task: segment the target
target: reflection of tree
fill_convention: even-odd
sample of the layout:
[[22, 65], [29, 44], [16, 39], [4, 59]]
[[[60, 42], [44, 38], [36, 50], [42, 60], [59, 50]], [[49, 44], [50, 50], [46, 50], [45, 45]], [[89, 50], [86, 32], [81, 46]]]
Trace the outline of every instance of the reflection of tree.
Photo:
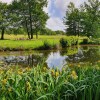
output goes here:
[[43, 62], [45, 58], [43, 56], [45, 55], [36, 55], [33, 54], [29, 55], [27, 60], [28, 64], [28, 65], [32, 67], [33, 66], [37, 66], [37, 64], [41, 64], [41, 62]]
[[100, 60], [100, 51], [98, 47], [82, 47], [78, 49], [78, 53], [71, 55], [69, 55], [69, 59], [67, 59], [67, 61], [72, 62], [87, 62], [94, 63], [99, 60]]
[[60, 51], [60, 54], [63, 56], [73, 55], [77, 53], [78, 51], [78, 47], [70, 47], [65, 50]]
[[81, 61], [94, 63], [98, 61], [99, 59], [100, 61], [100, 52], [98, 48], [91, 48], [86, 52], [84, 52], [84, 59], [81, 59]]

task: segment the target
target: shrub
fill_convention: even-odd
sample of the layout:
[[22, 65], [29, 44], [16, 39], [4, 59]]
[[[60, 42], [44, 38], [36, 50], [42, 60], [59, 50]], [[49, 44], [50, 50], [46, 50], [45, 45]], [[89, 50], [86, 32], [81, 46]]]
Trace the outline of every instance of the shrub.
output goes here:
[[72, 36], [70, 37], [60, 39], [60, 43], [62, 47], [62, 48], [74, 45], [77, 45], [78, 43], [78, 38], [74, 36], [75, 37]]
[[89, 44], [89, 39], [86, 38], [84, 39], [83, 40], [80, 44]]
[[63, 48], [68, 46], [68, 41], [63, 38], [61, 40], [60, 38], [60, 43]]

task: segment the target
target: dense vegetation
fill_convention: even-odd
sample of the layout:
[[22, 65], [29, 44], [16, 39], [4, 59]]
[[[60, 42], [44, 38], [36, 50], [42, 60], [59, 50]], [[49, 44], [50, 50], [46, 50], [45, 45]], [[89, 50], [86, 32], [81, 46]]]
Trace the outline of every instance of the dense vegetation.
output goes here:
[[[72, 3], [69, 4], [66, 11], [66, 15], [64, 18], [64, 23], [66, 27], [66, 32], [60, 31], [61, 30], [55, 31], [53, 31], [45, 27], [47, 19], [49, 18], [47, 13], [44, 12], [43, 8], [47, 6], [48, 2], [47, 1], [49, 0], [12, 0], [11, 4], [4, 3], [0, 1], [0, 32], [1, 36], [0, 45], [0, 51], [13, 50], [43, 50], [60, 49], [72, 46], [75, 46], [79, 44], [85, 45], [88, 44], [95, 44], [100, 45], [100, 38], [99, 40], [100, 32], [100, 1], [98, 0], [89, 0], [83, 4], [78, 7], [77, 7]], [[100, 100], [100, 60], [94, 63], [94, 65], [90, 63], [82, 64], [68, 64], [60, 70], [58, 69], [50, 69], [46, 67], [42, 63], [36, 66], [23, 68], [24, 67], [7, 66], [9, 67], [0, 67], [0, 100]], [[67, 50], [67, 55], [74, 54], [72, 53], [76, 54], [76, 50], [69, 50], [68, 52]], [[98, 37], [98, 40], [97, 38], [95, 39], [94, 37]], [[36, 37], [33, 36], [36, 35]], [[66, 34], [67, 36], [64, 35]], [[4, 37], [5, 34], [5, 39]]]
[[69, 64], [70, 67], [67, 66], [62, 69], [63, 70], [53, 69], [49, 69], [45, 67], [42, 66], [42, 64], [32, 68], [18, 68], [17, 66], [15, 70], [15, 67], [9, 67], [5, 69], [1, 68], [0, 69], [0, 99], [3, 100], [15, 100], [13, 99], [20, 100], [33, 100], [31, 99], [40, 100], [99, 100], [100, 98], [100, 76], [100, 61], [95, 62], [98, 64], [94, 65], [90, 65], [92, 64], [86, 65], [88, 64], [82, 65], [80, 65], [80, 64], [72, 66], [73, 65]]
[[66, 33], [69, 35], [76, 35], [80, 36], [84, 35], [89, 37], [90, 36], [95, 37], [99, 37], [100, 35], [100, 1], [98, 0], [88, 0], [78, 7], [75, 7], [75, 6], [72, 2], [70, 3], [66, 12], [66, 15], [64, 19], [64, 22], [67, 27], [66, 28]]

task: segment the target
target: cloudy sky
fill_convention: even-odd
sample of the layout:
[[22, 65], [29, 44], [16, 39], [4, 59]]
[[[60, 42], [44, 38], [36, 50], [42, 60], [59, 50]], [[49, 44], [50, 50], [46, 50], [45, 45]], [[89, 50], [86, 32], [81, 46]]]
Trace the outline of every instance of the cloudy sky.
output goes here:
[[[47, 27], [53, 30], [64, 30], [65, 28], [64, 24], [63, 23], [63, 17], [65, 16], [65, 12], [68, 4], [70, 3], [68, 2], [74, 2], [76, 5], [77, 6], [81, 4], [83, 2], [88, 0], [48, 0], [48, 5], [45, 9], [44, 7], [44, 11], [48, 13], [49, 14], [49, 18], [46, 25]], [[0, 0], [0, 1], [7, 2], [8, 3], [12, 1], [13, 0]]]

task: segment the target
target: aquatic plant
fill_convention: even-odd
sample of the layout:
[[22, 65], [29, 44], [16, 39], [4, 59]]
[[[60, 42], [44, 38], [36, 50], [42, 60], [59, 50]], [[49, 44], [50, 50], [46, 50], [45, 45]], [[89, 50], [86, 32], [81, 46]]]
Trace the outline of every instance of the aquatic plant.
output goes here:
[[31, 67], [23, 68], [15, 67], [11, 67], [6, 69], [2, 68], [0, 68], [0, 100], [40, 100], [100, 100], [100, 66], [99, 68], [100, 61], [97, 61], [97, 65], [95, 67], [88, 65], [83, 66], [79, 64], [75, 67], [71, 67], [71, 68], [67, 66], [62, 69], [63, 70], [53, 69], [49, 69], [41, 64], [42, 65], [37, 65], [37, 67], [29, 68]]

